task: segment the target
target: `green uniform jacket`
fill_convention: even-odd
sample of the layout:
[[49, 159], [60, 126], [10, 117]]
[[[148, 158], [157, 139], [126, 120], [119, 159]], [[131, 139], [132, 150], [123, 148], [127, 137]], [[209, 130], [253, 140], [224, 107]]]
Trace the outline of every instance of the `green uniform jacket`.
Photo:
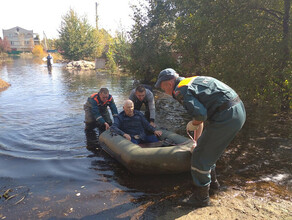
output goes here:
[[185, 78], [181, 77], [177, 78], [176, 83], [175, 89], [173, 93], [173, 97], [179, 101], [184, 107], [192, 117], [194, 120], [201, 121], [205, 121], [212, 118], [216, 112], [218, 107], [224, 103], [237, 97], [238, 96], [234, 90], [222, 82], [216, 79], [211, 77], [201, 76], [194, 76], [196, 77]]

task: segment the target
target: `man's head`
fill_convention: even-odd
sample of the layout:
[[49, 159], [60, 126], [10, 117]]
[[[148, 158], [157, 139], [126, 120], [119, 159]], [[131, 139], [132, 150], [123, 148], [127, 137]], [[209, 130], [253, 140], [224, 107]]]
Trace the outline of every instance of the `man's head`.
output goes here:
[[125, 113], [127, 116], [132, 117], [134, 114], [134, 105], [132, 101], [130, 100], [126, 100], [124, 103], [124, 104], [123, 108]]
[[172, 91], [174, 90], [175, 82], [176, 78], [179, 77], [179, 76], [174, 69], [169, 68], [162, 70], [159, 74], [158, 79], [155, 85], [156, 88], [160, 88], [165, 91], [166, 94], [172, 95]]
[[143, 101], [146, 95], [146, 90], [144, 86], [140, 85], [137, 87], [136, 87], [135, 91], [135, 95], [138, 99], [139, 101]]
[[106, 88], [101, 88], [99, 92], [99, 96], [102, 102], [106, 102], [108, 100], [109, 96], [109, 90]]

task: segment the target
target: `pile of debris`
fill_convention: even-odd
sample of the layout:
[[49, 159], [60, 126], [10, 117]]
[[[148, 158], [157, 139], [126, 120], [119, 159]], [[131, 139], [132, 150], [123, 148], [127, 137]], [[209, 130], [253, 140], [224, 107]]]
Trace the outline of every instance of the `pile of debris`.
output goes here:
[[81, 60], [79, 61], [73, 61], [69, 63], [66, 65], [66, 69], [75, 69], [90, 70], [94, 70], [95, 68], [95, 64], [96, 63], [87, 61]]

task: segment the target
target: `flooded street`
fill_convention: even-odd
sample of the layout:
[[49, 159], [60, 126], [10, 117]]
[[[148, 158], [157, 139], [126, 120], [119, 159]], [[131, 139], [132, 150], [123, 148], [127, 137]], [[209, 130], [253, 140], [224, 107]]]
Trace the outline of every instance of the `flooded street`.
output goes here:
[[[60, 219], [64, 218], [77, 219], [156, 219], [168, 210], [168, 206], [175, 206], [179, 198], [191, 189], [191, 174], [151, 176], [135, 176], [98, 148], [96, 135], [87, 136], [84, 132], [84, 113], [83, 106], [89, 96], [103, 87], [107, 87], [114, 99], [120, 112], [124, 101], [128, 97], [134, 81], [130, 76], [113, 75], [92, 71], [82, 72], [65, 70], [63, 64], [54, 64], [50, 74], [45, 64], [26, 59], [16, 59], [0, 67], [0, 78], [10, 83], [11, 87], [0, 93], [0, 191], [2, 196], [6, 191], [8, 196], [16, 195], [9, 199], [0, 198], [0, 219]], [[223, 188], [238, 188], [266, 198], [278, 197], [290, 201], [292, 197], [292, 130], [291, 115], [280, 115], [247, 106], [248, 117], [245, 126], [226, 151], [217, 164], [218, 178]], [[189, 119], [184, 109], [175, 101], [156, 90], [157, 125], [186, 136], [185, 126]], [[162, 201], [165, 206], [157, 207]]]

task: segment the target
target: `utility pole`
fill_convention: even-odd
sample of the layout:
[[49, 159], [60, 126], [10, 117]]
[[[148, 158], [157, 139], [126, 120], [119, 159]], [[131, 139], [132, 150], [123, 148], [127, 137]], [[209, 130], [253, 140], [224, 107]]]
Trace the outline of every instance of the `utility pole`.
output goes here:
[[98, 12], [97, 11], [98, 5], [97, 1], [95, 5], [96, 7], [96, 28], [98, 31]]
[[44, 47], [45, 45], [45, 47], [46, 52], [48, 48], [47, 47], [47, 38], [45, 32], [43, 31], [44, 40], [45, 44]]

